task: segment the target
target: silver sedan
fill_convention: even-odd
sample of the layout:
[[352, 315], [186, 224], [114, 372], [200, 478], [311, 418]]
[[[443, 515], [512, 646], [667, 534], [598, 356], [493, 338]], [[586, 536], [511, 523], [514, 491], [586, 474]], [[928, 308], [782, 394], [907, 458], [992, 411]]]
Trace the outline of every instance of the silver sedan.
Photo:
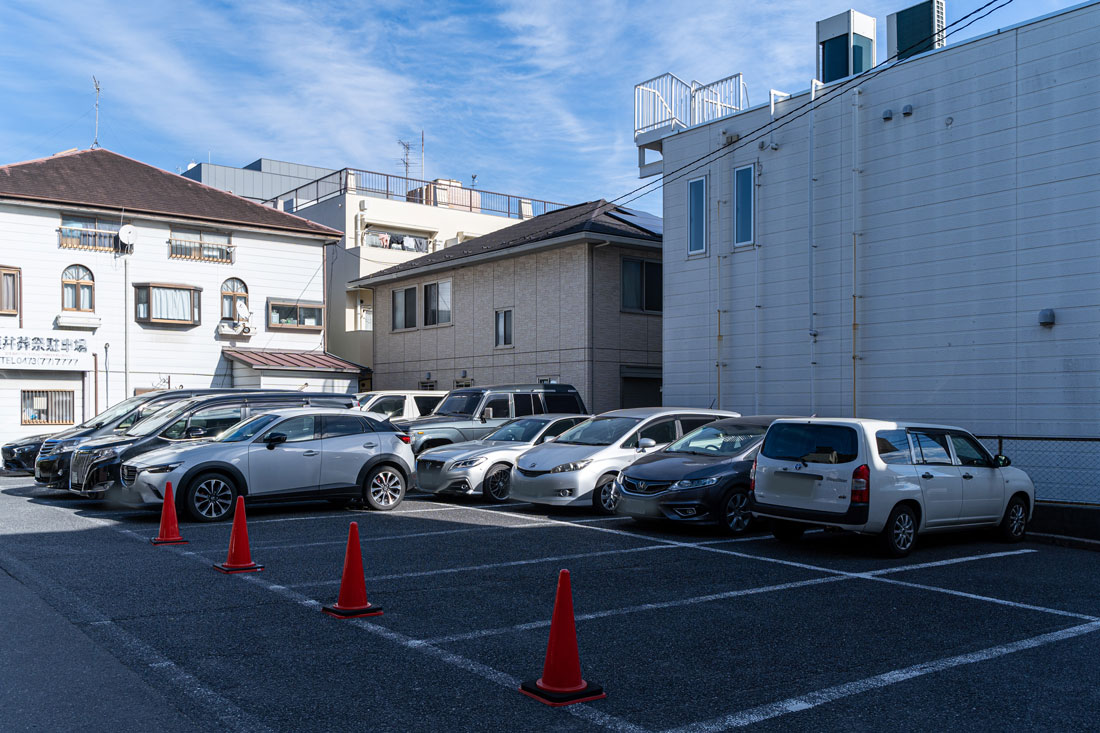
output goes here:
[[517, 457], [533, 446], [547, 442], [574, 426], [588, 419], [585, 415], [563, 414], [547, 414], [519, 418], [503, 425], [483, 439], [438, 447], [421, 453], [416, 464], [416, 478], [419, 489], [438, 494], [483, 494], [488, 501], [499, 503], [506, 501], [510, 493], [511, 471]]

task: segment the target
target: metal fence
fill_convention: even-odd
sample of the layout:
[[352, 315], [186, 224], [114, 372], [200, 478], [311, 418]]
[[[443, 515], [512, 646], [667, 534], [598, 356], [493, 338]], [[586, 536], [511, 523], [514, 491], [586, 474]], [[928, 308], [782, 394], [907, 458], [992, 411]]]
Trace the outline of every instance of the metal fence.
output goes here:
[[977, 436], [991, 452], [1009, 457], [1013, 466], [1026, 471], [1035, 484], [1036, 500], [1083, 504], [1100, 505], [1100, 437]]
[[635, 85], [635, 137], [648, 131], [676, 124], [689, 127], [718, 119], [742, 110], [748, 105], [747, 88], [740, 72], [707, 85], [694, 80], [689, 84], [669, 72]]

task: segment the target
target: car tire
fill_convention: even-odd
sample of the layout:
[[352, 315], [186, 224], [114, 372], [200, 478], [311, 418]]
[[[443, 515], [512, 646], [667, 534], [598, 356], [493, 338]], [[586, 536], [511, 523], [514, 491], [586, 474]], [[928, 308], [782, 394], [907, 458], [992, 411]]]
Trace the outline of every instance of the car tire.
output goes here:
[[749, 505], [747, 487], [735, 487], [722, 498], [721, 505], [721, 527], [724, 533], [731, 536], [740, 536], [747, 532], [752, 524], [752, 517], [749, 511]]
[[800, 523], [772, 519], [771, 522], [771, 531], [776, 540], [789, 544], [797, 543], [801, 539], [806, 527]]
[[363, 499], [372, 510], [387, 511], [391, 510], [400, 504], [405, 496], [407, 484], [405, 477], [400, 471], [389, 465], [382, 465], [371, 470], [364, 482], [363, 491]]
[[911, 506], [904, 504], [900, 504], [893, 509], [879, 538], [880, 549], [886, 556], [894, 558], [901, 558], [910, 554], [916, 542], [918, 525], [917, 515]]
[[1010, 500], [998, 529], [1001, 540], [1007, 542], [1019, 542], [1026, 538], [1027, 505], [1025, 500], [1019, 496], [1015, 496]]
[[215, 522], [232, 518], [234, 505], [239, 491], [234, 481], [223, 473], [217, 472], [203, 472], [192, 480], [185, 495], [183, 507], [189, 517], [200, 522]]
[[595, 509], [599, 514], [611, 516], [616, 513], [615, 509], [618, 502], [618, 498], [614, 493], [613, 486], [615, 479], [614, 474], [606, 474], [598, 480], [592, 494], [592, 502]]
[[487, 471], [483, 480], [483, 494], [486, 501], [496, 504], [502, 504], [508, 501], [510, 492], [511, 466], [505, 462], [494, 465]]

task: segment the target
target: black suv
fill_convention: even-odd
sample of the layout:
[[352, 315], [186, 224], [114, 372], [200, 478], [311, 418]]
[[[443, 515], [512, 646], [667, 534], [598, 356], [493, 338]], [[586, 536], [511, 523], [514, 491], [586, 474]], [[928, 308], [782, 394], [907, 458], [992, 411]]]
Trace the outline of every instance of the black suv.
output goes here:
[[41, 447], [30, 459], [36, 482], [49, 488], [65, 489], [68, 485], [68, 471], [73, 448], [90, 440], [122, 433], [141, 420], [175, 403], [198, 396], [231, 392], [233, 389], [177, 389], [154, 391], [131, 397], [116, 404], [82, 424], [56, 434], [42, 436]]
[[196, 397], [170, 406], [135, 424], [124, 433], [85, 442], [72, 452], [68, 486], [69, 490], [86, 496], [99, 497], [108, 489], [120, 486], [120, 467], [123, 462], [143, 453], [181, 441], [195, 441], [214, 437], [227, 428], [248, 417], [275, 409], [309, 406], [351, 408], [357, 405], [354, 395], [269, 390], [265, 391], [237, 391]]
[[588, 414], [577, 390], [569, 384], [535, 384], [502, 385], [462, 388], [451, 390], [430, 416], [408, 421], [391, 420], [395, 425], [406, 430], [411, 438], [413, 451], [417, 454], [425, 450], [439, 446], [479, 439], [511, 419], [536, 414], [562, 413], [569, 414]]

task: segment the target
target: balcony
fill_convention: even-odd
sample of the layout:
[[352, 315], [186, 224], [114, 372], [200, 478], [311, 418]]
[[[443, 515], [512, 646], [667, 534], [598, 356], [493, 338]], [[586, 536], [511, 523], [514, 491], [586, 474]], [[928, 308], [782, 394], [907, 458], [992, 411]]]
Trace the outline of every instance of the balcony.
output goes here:
[[475, 189], [464, 188], [457, 180], [441, 179], [430, 181], [351, 168], [345, 168], [282, 194], [263, 203], [293, 213], [336, 196], [348, 193], [483, 214], [519, 219], [525, 219], [563, 208], [564, 204]]
[[114, 231], [69, 227], [60, 227], [58, 231], [58, 244], [61, 248], [93, 251], [112, 252], [118, 251], [118, 232]]
[[168, 239], [169, 259], [177, 259], [232, 264], [234, 260], [234, 249], [233, 245], [213, 244], [196, 240], [174, 239]]

